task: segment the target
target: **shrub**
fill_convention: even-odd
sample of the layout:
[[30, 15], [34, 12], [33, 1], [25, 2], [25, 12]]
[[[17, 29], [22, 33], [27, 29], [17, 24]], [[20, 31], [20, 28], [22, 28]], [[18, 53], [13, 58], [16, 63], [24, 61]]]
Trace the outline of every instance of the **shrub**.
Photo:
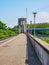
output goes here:
[[9, 30], [4, 30], [0, 29], [0, 39], [4, 39], [8, 37], [16, 35], [17, 34], [13, 31]]

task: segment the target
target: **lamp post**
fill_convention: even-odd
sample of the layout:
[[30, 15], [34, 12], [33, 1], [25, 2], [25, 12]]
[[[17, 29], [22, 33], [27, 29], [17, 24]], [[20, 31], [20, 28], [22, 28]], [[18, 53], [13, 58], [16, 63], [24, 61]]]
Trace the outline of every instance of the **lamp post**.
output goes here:
[[33, 12], [34, 18], [34, 37], [35, 35], [35, 24], [36, 20], [35, 22], [37, 12]]
[[[30, 19], [30, 25], [32, 25], [32, 21]], [[30, 31], [32, 35], [32, 28], [31, 31]], [[29, 27], [31, 28], [33, 27]]]
[[29, 25], [28, 27], [28, 34], [29, 32]]

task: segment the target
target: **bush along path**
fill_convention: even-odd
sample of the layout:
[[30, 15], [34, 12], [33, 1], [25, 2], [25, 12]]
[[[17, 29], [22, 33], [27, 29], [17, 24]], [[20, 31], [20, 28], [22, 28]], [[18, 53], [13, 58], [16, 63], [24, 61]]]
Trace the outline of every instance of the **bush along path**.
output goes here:
[[15, 26], [13, 28], [7, 27], [6, 24], [4, 24], [1, 20], [0, 22], [0, 40], [6, 39], [7, 38], [18, 34], [18, 30], [15, 30], [17, 29], [15, 28], [19, 26]]

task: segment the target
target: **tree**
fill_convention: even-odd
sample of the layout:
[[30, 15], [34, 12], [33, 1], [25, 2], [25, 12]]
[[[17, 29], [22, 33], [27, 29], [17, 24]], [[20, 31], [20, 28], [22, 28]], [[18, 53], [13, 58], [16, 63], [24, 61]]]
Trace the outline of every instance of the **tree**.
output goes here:
[[18, 31], [18, 25], [17, 25], [12, 28], [8, 27], [7, 30], [10, 30], [16, 33], [17, 35]]
[[6, 23], [5, 25], [1, 20], [0, 22], [0, 29], [6, 29], [7, 25], [6, 27]]

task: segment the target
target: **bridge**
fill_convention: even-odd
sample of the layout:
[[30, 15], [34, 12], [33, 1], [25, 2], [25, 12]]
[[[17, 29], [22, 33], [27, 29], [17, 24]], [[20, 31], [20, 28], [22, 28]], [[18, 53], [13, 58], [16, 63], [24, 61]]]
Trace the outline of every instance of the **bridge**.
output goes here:
[[[18, 21], [19, 30], [19, 34], [17, 36], [11, 37], [5, 40], [1, 41], [0, 42], [0, 65], [49, 65], [49, 44], [47, 44], [47, 43], [43, 41], [28, 33], [26, 31], [27, 27], [26, 29], [26, 25], [27, 21], [26, 23], [26, 18], [19, 18]], [[37, 29], [35, 30], [41, 30], [39, 29], [35, 28]], [[33, 28], [32, 29], [33, 31]], [[29, 30], [30, 30], [30, 29], [29, 28]], [[43, 30], [43, 29], [42, 28], [42, 30]], [[44, 28], [44, 30], [45, 30], [45, 29]], [[46, 30], [47, 30], [47, 29], [46, 28]], [[49, 29], [48, 28], [48, 30], [49, 30]]]
[[[35, 38], [30, 34], [24, 34], [22, 33], [18, 35], [9, 39], [4, 41], [0, 41], [0, 65], [49, 65], [49, 44], [48, 47], [46, 43], [44, 47], [44, 44], [41, 44], [45, 42], [41, 42], [41, 39], [39, 43], [39, 39]], [[35, 41], [35, 42], [34, 43], [34, 41]]]

